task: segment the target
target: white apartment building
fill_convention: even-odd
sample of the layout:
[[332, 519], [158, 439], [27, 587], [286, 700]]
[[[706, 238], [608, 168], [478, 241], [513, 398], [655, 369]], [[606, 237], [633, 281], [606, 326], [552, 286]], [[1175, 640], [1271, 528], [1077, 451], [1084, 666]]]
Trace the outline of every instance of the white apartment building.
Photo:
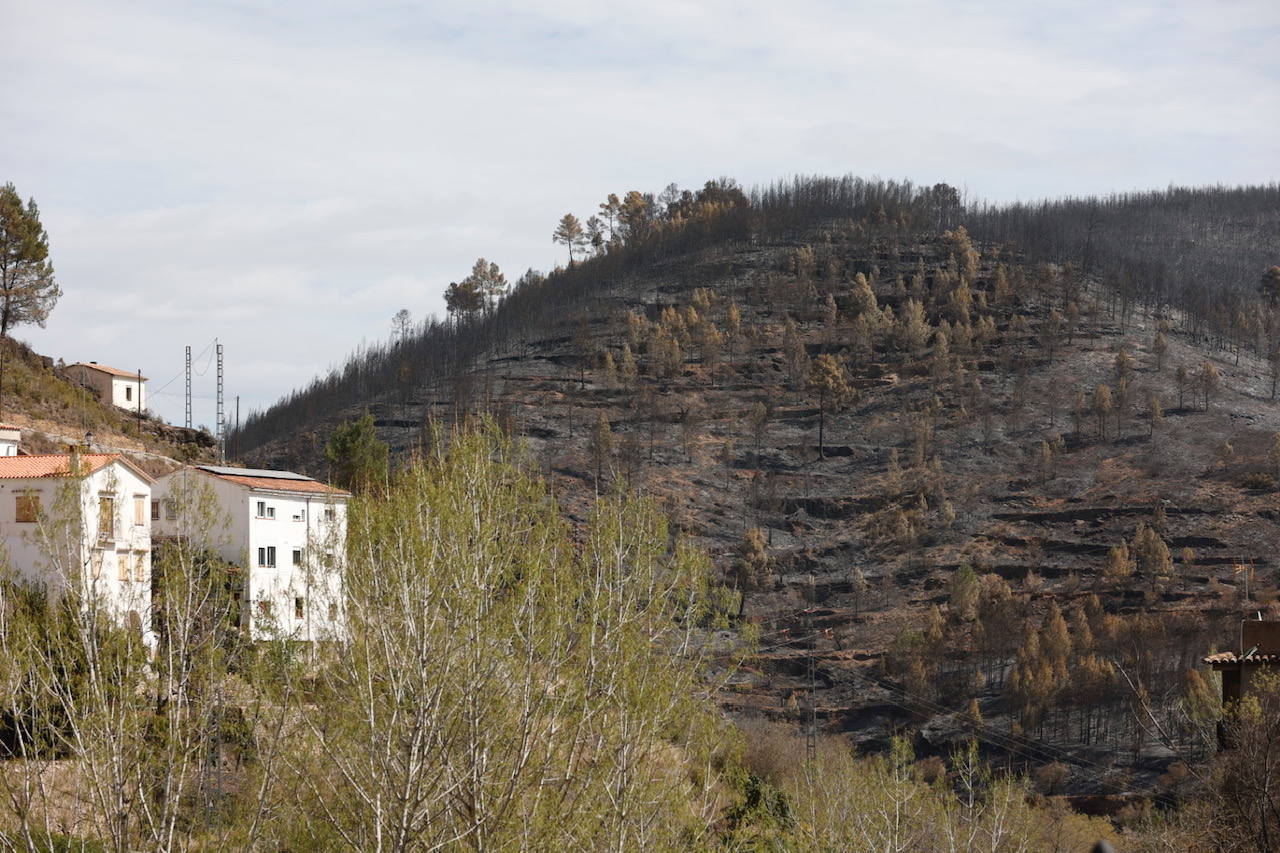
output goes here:
[[90, 361], [70, 365], [65, 368], [67, 373], [82, 384], [93, 390], [102, 401], [133, 412], [145, 411], [145, 384], [148, 379], [136, 371], [127, 371]]
[[[157, 537], [184, 537], [219, 554], [225, 560], [244, 569], [242, 623], [251, 638], [259, 640], [281, 637], [312, 642], [340, 635], [343, 622], [342, 578], [345, 559], [347, 492], [292, 472], [213, 466], [188, 466], [158, 479], [154, 487], [155, 501], [152, 517]], [[211, 510], [219, 516], [211, 526], [205, 517]]]
[[87, 600], [106, 608], [116, 619], [150, 637], [151, 573], [151, 521], [150, 504], [153, 479], [119, 454], [76, 453], [0, 457], [0, 539], [10, 568], [22, 579], [45, 586], [52, 596], [58, 594], [78, 579]]

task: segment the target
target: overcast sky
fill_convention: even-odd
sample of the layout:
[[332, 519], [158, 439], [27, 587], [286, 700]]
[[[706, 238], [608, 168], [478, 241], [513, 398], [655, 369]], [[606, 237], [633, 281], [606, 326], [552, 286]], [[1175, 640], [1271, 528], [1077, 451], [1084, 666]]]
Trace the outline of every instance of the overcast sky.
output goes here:
[[[358, 342], [388, 336], [392, 314], [403, 306], [417, 318], [444, 311], [440, 292], [480, 255], [498, 262], [513, 280], [528, 266], [546, 270], [561, 258], [549, 235], [564, 211], [586, 216], [608, 192], [691, 186], [724, 174], [749, 185], [796, 173], [852, 173], [965, 186], [971, 196], [1001, 200], [1184, 184], [1272, 182], [1280, 176], [1280, 8], [1275, 0], [1099, 3], [807, 2], [421, 2], [286, 0], [202, 2], [95, 0], [1, 0], [0, 177], [39, 202], [63, 296], [46, 329], [22, 328], [15, 334], [48, 355], [142, 369], [151, 379], [153, 409], [181, 422], [183, 345], [200, 352], [215, 336], [226, 345], [227, 399], [240, 394], [243, 410], [266, 405], [345, 357]], [[195, 421], [213, 425], [212, 368], [196, 379]]]

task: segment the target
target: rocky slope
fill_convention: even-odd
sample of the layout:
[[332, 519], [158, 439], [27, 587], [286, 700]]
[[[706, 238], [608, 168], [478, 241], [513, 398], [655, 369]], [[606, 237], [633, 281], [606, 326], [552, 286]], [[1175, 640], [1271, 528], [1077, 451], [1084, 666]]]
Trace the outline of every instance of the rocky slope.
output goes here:
[[[1120, 327], [1110, 293], [1089, 276], [1026, 264], [1012, 251], [932, 234], [905, 241], [869, 241], [836, 228], [819, 229], [799, 240], [758, 241], [689, 254], [600, 285], [585, 308], [480, 359], [445, 384], [368, 401], [261, 448], [247, 462], [318, 468], [322, 437], [332, 425], [368, 406], [396, 454], [421, 446], [429, 423], [455, 423], [470, 412], [489, 411], [526, 439], [570, 511], [583, 512], [587, 496], [619, 479], [663, 498], [673, 517], [715, 557], [729, 584], [747, 590], [741, 615], [760, 629], [761, 651], [741, 671], [723, 703], [734, 713], [816, 724], [875, 748], [898, 725], [918, 728], [928, 748], [944, 753], [956, 735], [977, 732], [989, 749], [1024, 763], [1067, 762], [1077, 790], [1122, 790], [1136, 777], [1149, 784], [1179, 751], [1198, 749], [1191, 733], [1165, 745], [1135, 729], [1120, 671], [1102, 701], [1116, 720], [1081, 735], [1067, 681], [1044, 713], [1027, 716], [1009, 693], [1020, 645], [1057, 609], [1070, 614], [1073, 636], [1112, 617], [1152, 616], [1150, 649], [1130, 661], [1155, 705], [1173, 721], [1185, 704], [1181, 678], [1212, 645], [1227, 643], [1238, 615], [1274, 605], [1280, 524], [1271, 447], [1280, 422], [1266, 365], [1249, 354], [1210, 349], [1181, 330], [1194, 326], [1179, 315], [1138, 310]], [[1134, 538], [1140, 524], [1157, 530], [1172, 558], [1161, 572], [1105, 571], [1111, 547]], [[971, 566], [995, 602], [1009, 591], [1009, 620], [963, 612], [956, 591], [959, 567]], [[820, 410], [812, 365], [830, 355], [857, 394], [842, 407]], [[1207, 361], [1220, 377], [1205, 403], [1199, 382]], [[1099, 416], [1093, 402], [1098, 385], [1108, 385], [1113, 405]], [[742, 543], [761, 530], [762, 556]], [[1109, 657], [1119, 671], [1130, 665], [1117, 651]], [[1152, 423], [1150, 398], [1164, 410]]]

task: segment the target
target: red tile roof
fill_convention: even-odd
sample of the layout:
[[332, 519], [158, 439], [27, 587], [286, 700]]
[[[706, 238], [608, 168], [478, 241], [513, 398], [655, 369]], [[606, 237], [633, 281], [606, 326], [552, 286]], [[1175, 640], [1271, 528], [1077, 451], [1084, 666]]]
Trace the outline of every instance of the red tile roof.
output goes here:
[[1246, 662], [1252, 664], [1280, 664], [1280, 654], [1252, 654], [1247, 657], [1242, 657], [1234, 652], [1221, 652], [1204, 658], [1202, 662], [1212, 665]]
[[[128, 371], [102, 364], [83, 362], [70, 365], [67, 367], [82, 367], [125, 378], [137, 379], [139, 375], [137, 371]], [[147, 381], [147, 377], [143, 376], [141, 381]]]
[[[65, 454], [45, 454], [8, 457], [0, 457], [0, 479], [19, 479], [69, 476], [71, 455]], [[122, 458], [120, 454], [80, 454], [80, 474], [91, 474], [114, 461]]]

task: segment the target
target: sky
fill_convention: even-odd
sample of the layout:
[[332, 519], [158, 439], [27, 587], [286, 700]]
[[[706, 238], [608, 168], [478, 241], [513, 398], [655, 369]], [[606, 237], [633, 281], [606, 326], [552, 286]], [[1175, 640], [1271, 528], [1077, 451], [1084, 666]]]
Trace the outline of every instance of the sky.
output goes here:
[[173, 422], [182, 422], [184, 345], [195, 353], [194, 421], [213, 426], [215, 384], [209, 343], [225, 345], [227, 410], [261, 408], [344, 360], [357, 345], [389, 337], [393, 313], [407, 307], [417, 321], [443, 312], [442, 292], [481, 256], [497, 262], [512, 280], [529, 267], [546, 270], [565, 259], [549, 237], [559, 217], [570, 210], [585, 219], [610, 192], [701, 186], [707, 179], [730, 175], [747, 187], [796, 174], [853, 174], [957, 185], [972, 199], [1009, 200], [1194, 184], [1265, 183], [1280, 178], [1280, 2], [1244, 0], [1177, 2], [819, 2], [542, 0], [536, 3], [363, 0], [1, 0], [0, 178], [39, 203], [62, 296], [45, 329], [24, 326], [13, 333], [54, 359], [97, 361], [148, 375], [151, 409]]

